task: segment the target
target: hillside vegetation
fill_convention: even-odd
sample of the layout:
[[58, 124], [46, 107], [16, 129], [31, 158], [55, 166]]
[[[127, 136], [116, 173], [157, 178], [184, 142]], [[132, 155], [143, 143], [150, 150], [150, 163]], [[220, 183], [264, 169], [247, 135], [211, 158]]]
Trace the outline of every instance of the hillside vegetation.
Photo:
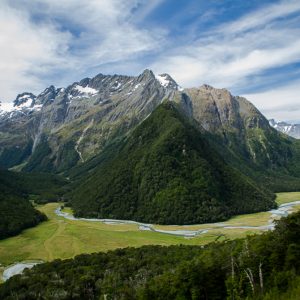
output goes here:
[[131, 219], [145, 222], [167, 224], [192, 224], [225, 220], [232, 215], [266, 210], [275, 206], [274, 195], [256, 186], [251, 180], [227, 165], [196, 128], [180, 113], [172, 102], [166, 102], [158, 107], [145, 121], [140, 124], [122, 144], [118, 153], [98, 164], [87, 179], [83, 178], [79, 186], [70, 194], [71, 204], [77, 216], [123, 219]]
[[45, 220], [46, 220], [46, 216], [40, 212], [35, 209], [29, 201], [27, 196], [19, 185], [20, 176], [8, 171], [0, 171], [0, 239], [20, 233], [23, 229], [27, 228], [32, 227]]

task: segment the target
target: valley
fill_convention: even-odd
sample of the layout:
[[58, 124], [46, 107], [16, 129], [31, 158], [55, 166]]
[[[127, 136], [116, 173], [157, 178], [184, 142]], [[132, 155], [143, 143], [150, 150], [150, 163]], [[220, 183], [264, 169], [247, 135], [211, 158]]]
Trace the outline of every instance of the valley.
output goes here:
[[[210, 230], [192, 238], [187, 238], [183, 236], [156, 232], [147, 230], [141, 231], [138, 224], [107, 224], [100, 222], [93, 222], [81, 220], [70, 220], [57, 215], [54, 211], [62, 205], [59, 203], [49, 203], [44, 205], [38, 205], [36, 208], [47, 216], [49, 220], [40, 224], [33, 228], [25, 230], [17, 236], [5, 239], [0, 241], [0, 249], [1, 279], [3, 270], [8, 266], [18, 262], [51, 261], [55, 259], [67, 259], [83, 253], [105, 252], [113, 249], [129, 247], [139, 247], [145, 245], [204, 245], [217, 240], [220, 241], [245, 237], [247, 235], [262, 232], [261, 230], [253, 228], [247, 228], [247, 226], [262, 226], [267, 225], [271, 215], [269, 212], [263, 212], [236, 216], [231, 218], [225, 222], [222, 222], [222, 226], [231, 226], [236, 228], [220, 228], [220, 224], [208, 224], [181, 226], [165, 225], [153, 225], [154, 230], [174, 231], [179, 230], [204, 230], [209, 227]], [[300, 192], [291, 192], [289, 193], [277, 193], [276, 203], [280, 205], [300, 200]], [[299, 211], [300, 205], [296, 205], [292, 211]], [[62, 211], [66, 213], [72, 213], [68, 208]]]
[[300, 61], [300, 0], [227, 1], [115, 0], [81, 1], [34, 1], [2, 0], [0, 4], [1, 25], [0, 98], [0, 300], [285, 300], [300, 300]]
[[83, 1], [36, 1], [2, 0], [0, 4], [1, 25], [0, 98], [0, 300], [285, 300], [300, 300], [300, 67], [300, 0], [229, 1], [113, 0]]

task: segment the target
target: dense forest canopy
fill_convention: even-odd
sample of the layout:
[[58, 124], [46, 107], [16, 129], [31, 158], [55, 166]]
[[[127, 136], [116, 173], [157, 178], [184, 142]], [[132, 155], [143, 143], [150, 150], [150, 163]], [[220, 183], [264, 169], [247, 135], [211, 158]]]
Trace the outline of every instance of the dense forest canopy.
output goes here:
[[143, 122], [133, 131], [129, 137], [118, 146], [120, 150], [114, 155], [100, 163], [88, 177], [82, 179], [70, 195], [71, 203], [77, 216], [104, 218], [128, 219], [151, 223], [172, 224], [194, 224], [224, 220], [235, 214], [255, 212], [268, 209], [275, 206], [273, 194], [259, 187], [251, 180], [226, 164], [217, 152], [202, 135], [200, 131], [177, 108], [174, 103], [169, 101], [162, 104]]
[[37, 202], [57, 201], [62, 193], [63, 192], [62, 188], [65, 182], [64, 180], [56, 176], [45, 174], [35, 174], [17, 173], [0, 169], [0, 239], [20, 233], [24, 229], [35, 226], [42, 221], [46, 220], [46, 216], [34, 208], [29, 200], [34, 200]]

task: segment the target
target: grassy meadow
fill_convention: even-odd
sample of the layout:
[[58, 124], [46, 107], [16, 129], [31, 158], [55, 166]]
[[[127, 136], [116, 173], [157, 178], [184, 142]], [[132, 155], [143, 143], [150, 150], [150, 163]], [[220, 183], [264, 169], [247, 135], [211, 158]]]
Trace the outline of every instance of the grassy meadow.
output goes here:
[[[189, 238], [148, 231], [140, 231], [137, 225], [130, 225], [126, 224], [116, 225], [104, 224], [99, 222], [77, 221], [68, 220], [56, 215], [53, 211], [61, 204], [55, 203], [50, 203], [45, 205], [37, 206], [37, 208], [48, 216], [49, 220], [33, 228], [24, 231], [17, 236], [5, 239], [0, 241], [0, 262], [2, 267], [9, 265], [13, 263], [28, 260], [37, 260], [50, 261], [58, 258], [63, 259], [70, 258], [82, 253], [90, 253], [102, 251], [106, 251], [129, 246], [134, 247], [151, 244], [164, 245], [180, 244], [199, 245], [205, 244], [217, 240], [232, 239], [259, 232], [259, 230], [237, 229], [225, 229], [219, 228], [214, 224], [207, 224], [187, 226], [164, 226], [156, 225], [155, 228], [167, 230], [212, 228], [214, 229], [205, 234], [193, 238]], [[270, 213], [264, 212], [259, 213], [237, 216], [230, 219], [222, 224], [237, 226], [247, 225], [252, 226], [266, 225], [270, 217]], [[281, 193], [277, 194], [277, 200], [278, 204], [300, 200], [300, 192], [294, 193]]]

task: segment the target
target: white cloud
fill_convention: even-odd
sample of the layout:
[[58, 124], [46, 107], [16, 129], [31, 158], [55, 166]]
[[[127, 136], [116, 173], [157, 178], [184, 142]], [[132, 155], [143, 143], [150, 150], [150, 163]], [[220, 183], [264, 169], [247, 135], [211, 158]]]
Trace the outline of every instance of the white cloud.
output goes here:
[[[166, 31], [153, 28], [149, 30], [139, 28], [130, 21], [133, 10], [141, 4], [145, 4], [145, 0], [91, 0], [87, 1], [71, 0], [67, 1], [55, 0], [41, 0], [31, 1], [26, 3], [16, 0], [3, 0], [0, 4], [0, 53], [1, 57], [0, 68], [0, 99], [9, 100], [15, 97], [16, 93], [26, 90], [36, 92], [46, 85], [58, 83], [66, 84], [85, 75], [90, 74], [89, 70], [96, 67], [107, 64], [121, 62], [157, 49]], [[144, 5], [148, 12], [155, 7]]]
[[[204, 81], [210, 84], [231, 88], [245, 82], [246, 77], [258, 74], [270, 68], [277, 67], [300, 61], [300, 33], [299, 20], [290, 23], [285, 21], [277, 20], [281, 10], [281, 19], [295, 11], [300, 10], [300, 1], [283, 1], [281, 3], [247, 15], [234, 22], [220, 26], [213, 31], [207, 33], [206, 36], [199, 39], [191, 45], [183, 47], [178, 47], [161, 56], [160, 59], [153, 64], [153, 69], [158, 72], [166, 71], [170, 73], [184, 86], [197, 85]], [[264, 15], [267, 17], [258, 17]]]
[[11, 8], [2, 1], [0, 11], [0, 53], [1, 57], [0, 64], [0, 84], [1, 98], [8, 99], [15, 97], [15, 92], [24, 90], [28, 88], [33, 89], [41, 88], [41, 81], [38, 79], [41, 73], [50, 71], [56, 65], [65, 64], [64, 55], [68, 48], [67, 43], [69, 39], [69, 34], [58, 32], [52, 24], [45, 26], [37, 26], [31, 23], [27, 14]]
[[259, 10], [247, 15], [239, 20], [232, 22], [227, 25], [220, 27], [220, 32], [230, 33], [234, 34], [262, 26], [278, 18], [282, 18], [284, 16], [300, 11], [300, 2], [297, 0], [284, 0], [274, 4], [269, 4], [268, 6], [264, 7]]
[[[178, 46], [165, 53], [154, 63], [152, 67], [156, 73], [166, 72], [170, 73], [178, 83], [184, 86], [198, 86], [203, 83], [207, 83], [217, 87], [223, 87], [235, 90], [249, 89], [254, 76], [263, 78], [263, 73], [273, 68], [280, 68], [300, 61], [300, 28], [299, 24], [300, 0], [285, 0], [274, 4], [270, 4], [247, 14], [234, 21], [222, 24], [210, 31], [205, 33], [194, 42], [186, 46]], [[286, 97], [295, 98], [294, 89], [289, 94], [285, 88], [282, 92]], [[287, 113], [283, 116], [291, 119], [291, 113]], [[277, 99], [283, 106], [285, 100]], [[299, 97], [294, 102], [300, 104]], [[272, 108], [273, 100], [269, 100]], [[272, 73], [267, 76], [272, 77]]]
[[264, 92], [259, 93], [255, 93], [243, 95], [245, 97], [253, 103], [263, 112], [268, 119], [273, 118], [280, 121], [285, 121], [296, 120], [300, 121], [300, 96], [299, 92], [300, 80], [299, 81], [280, 87]]

